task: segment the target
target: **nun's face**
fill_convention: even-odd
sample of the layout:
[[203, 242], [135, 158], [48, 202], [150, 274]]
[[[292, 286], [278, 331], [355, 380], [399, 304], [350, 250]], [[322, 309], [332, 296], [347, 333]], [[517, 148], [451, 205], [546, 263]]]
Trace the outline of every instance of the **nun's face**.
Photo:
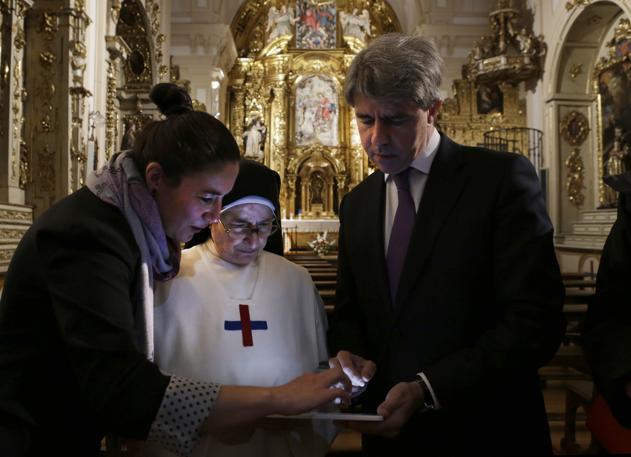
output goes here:
[[247, 203], [230, 208], [222, 213], [219, 221], [211, 225], [211, 233], [218, 255], [225, 261], [238, 265], [246, 265], [254, 261], [266, 244], [274, 219], [273, 213], [267, 206], [256, 203]]

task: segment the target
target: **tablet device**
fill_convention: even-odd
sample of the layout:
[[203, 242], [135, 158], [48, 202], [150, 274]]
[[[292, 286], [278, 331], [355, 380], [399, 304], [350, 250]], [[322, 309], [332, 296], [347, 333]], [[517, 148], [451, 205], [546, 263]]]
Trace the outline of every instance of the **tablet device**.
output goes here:
[[266, 417], [271, 418], [296, 419], [312, 419], [333, 420], [356, 421], [383, 421], [383, 416], [375, 414], [371, 414], [347, 412], [327, 411], [314, 411], [296, 415], [270, 415]]

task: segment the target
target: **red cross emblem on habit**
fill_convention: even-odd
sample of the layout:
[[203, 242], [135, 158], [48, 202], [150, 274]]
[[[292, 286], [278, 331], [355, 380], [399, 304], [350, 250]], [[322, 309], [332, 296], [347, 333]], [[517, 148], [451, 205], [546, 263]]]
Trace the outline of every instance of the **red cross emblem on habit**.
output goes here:
[[244, 347], [253, 346], [252, 330], [268, 330], [267, 321], [250, 321], [249, 305], [239, 304], [240, 321], [224, 321], [224, 329], [229, 331], [240, 330], [242, 333], [242, 341]]

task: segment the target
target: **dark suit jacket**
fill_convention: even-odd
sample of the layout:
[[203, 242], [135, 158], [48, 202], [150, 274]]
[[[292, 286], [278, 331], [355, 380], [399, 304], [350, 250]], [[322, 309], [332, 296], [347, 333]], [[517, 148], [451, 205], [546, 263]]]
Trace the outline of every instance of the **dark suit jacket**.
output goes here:
[[364, 396], [364, 407], [373, 410], [397, 382], [413, 380], [417, 372], [425, 372], [443, 409], [414, 416], [396, 440], [364, 437], [365, 450], [378, 455], [393, 455], [409, 446], [412, 452], [427, 453], [538, 454], [552, 451], [537, 371], [556, 352], [565, 328], [562, 311], [563, 288], [553, 246], [553, 232], [535, 171], [528, 160], [522, 156], [462, 146], [443, 136], [431, 169], [420, 205], [395, 303], [391, 303], [384, 254], [384, 174], [376, 171], [345, 196], [340, 211], [339, 265], [335, 315], [331, 319], [330, 344], [335, 349], [348, 349], [377, 362], [377, 372]]
[[598, 270], [595, 300], [589, 305], [583, 332], [583, 346], [596, 385], [599, 391], [607, 401], [614, 415], [623, 426], [631, 427], [631, 400], [624, 394], [624, 385], [631, 380], [631, 296], [629, 286], [631, 279], [631, 171], [611, 179], [611, 186], [620, 192], [617, 218], [603, 248]]
[[128, 223], [118, 209], [100, 200], [87, 189], [83, 188], [62, 200], [38, 218], [22, 239], [11, 261], [0, 303], [0, 456], [42, 456], [47, 455], [84, 456], [99, 455], [101, 436], [109, 432], [128, 437], [145, 438], [161, 403], [169, 378], [163, 374], [138, 351], [134, 343], [134, 308], [143, 304], [136, 283], [140, 259], [139, 251]]

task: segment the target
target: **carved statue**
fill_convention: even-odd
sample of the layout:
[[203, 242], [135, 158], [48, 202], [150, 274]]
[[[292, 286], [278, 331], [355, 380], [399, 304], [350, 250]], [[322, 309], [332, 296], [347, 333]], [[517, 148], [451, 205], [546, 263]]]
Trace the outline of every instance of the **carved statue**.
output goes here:
[[[612, 148], [604, 165], [604, 176], [610, 176], [622, 174], [626, 171], [625, 163], [625, 159], [629, 154], [629, 145], [623, 145], [622, 142], [623, 136], [621, 128], [615, 128], [614, 140]], [[607, 185], [605, 187], [605, 206], [615, 206], [617, 202], [617, 193]]]
[[136, 136], [136, 126], [132, 119], [129, 118], [124, 120], [125, 130], [121, 142], [121, 150], [125, 150], [133, 148]]
[[268, 37], [268, 42], [269, 42], [278, 37], [286, 35], [293, 35], [292, 26], [296, 23], [297, 19], [294, 16], [293, 8], [288, 8], [284, 4], [279, 11], [275, 6], [271, 7], [268, 14], [268, 23], [267, 27]]
[[322, 204], [323, 202], [322, 193], [324, 185], [322, 178], [317, 174], [312, 174], [310, 181], [311, 203], [314, 204]]
[[248, 157], [261, 161], [264, 157], [264, 140], [266, 132], [266, 128], [258, 116], [250, 124], [244, 132], [243, 136], [245, 147], [245, 156]]
[[340, 12], [340, 20], [343, 32], [343, 36], [348, 36], [353, 37], [365, 42], [366, 41], [366, 37], [371, 35], [370, 30], [370, 19], [368, 10], [364, 8], [360, 15], [356, 7], [351, 14], [343, 11]]
[[535, 40], [533, 36], [527, 31], [526, 27], [522, 27], [518, 33], [515, 38], [518, 44], [520, 53], [524, 55], [533, 56], [537, 51], [535, 44]]

